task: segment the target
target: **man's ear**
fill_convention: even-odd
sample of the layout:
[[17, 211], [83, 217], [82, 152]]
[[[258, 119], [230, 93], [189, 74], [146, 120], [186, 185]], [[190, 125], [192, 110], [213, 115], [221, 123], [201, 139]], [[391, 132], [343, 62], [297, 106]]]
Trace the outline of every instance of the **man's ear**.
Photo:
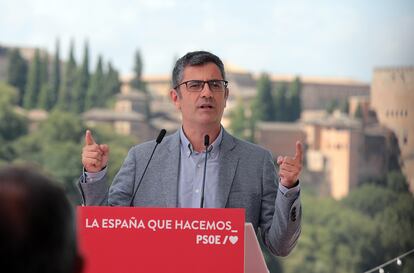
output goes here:
[[181, 109], [180, 102], [180, 95], [177, 90], [173, 89], [170, 89], [170, 97], [173, 103], [176, 107], [177, 109]]
[[226, 108], [227, 102], [227, 101], [229, 94], [229, 90], [226, 86], [224, 93], [225, 91], [224, 97], [225, 101], [224, 105]]
[[225, 98], [227, 101], [229, 94], [229, 90], [227, 86], [225, 89], [225, 93], [224, 96], [225, 94]]

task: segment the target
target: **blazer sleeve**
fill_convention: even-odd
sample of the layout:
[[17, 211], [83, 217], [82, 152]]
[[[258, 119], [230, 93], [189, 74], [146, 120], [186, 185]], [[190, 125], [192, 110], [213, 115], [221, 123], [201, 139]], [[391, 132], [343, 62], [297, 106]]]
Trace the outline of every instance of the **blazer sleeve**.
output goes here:
[[277, 178], [275, 166], [270, 152], [265, 152], [262, 183], [262, 204], [260, 224], [261, 235], [265, 244], [274, 255], [281, 256], [287, 256], [295, 246], [301, 232], [301, 213], [300, 192], [291, 195], [288, 191], [285, 196], [278, 188], [279, 183]]
[[81, 176], [77, 183], [78, 188], [81, 194], [82, 200], [82, 204], [86, 206], [103, 206], [107, 205], [108, 201], [108, 195], [107, 177], [106, 173], [102, 179], [94, 181], [86, 182], [85, 174]]

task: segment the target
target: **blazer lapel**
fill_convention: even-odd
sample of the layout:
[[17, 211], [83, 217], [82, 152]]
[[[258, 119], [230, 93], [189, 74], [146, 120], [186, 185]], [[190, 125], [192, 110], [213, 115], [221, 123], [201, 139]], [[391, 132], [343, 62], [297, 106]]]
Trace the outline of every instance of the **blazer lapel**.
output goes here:
[[163, 194], [165, 202], [166, 207], [177, 207], [178, 201], [178, 182], [180, 159], [180, 146], [179, 131], [178, 131], [171, 136], [166, 144], [166, 153], [164, 156], [164, 162], [165, 164], [161, 167], [165, 169], [159, 171], [163, 174], [161, 179], [163, 188]]
[[219, 208], [224, 208], [226, 205], [235, 174], [239, 161], [239, 157], [235, 151], [236, 144], [233, 137], [229, 134], [223, 129], [223, 138], [220, 150], [221, 155], [219, 172], [219, 189], [217, 199], [217, 204]]

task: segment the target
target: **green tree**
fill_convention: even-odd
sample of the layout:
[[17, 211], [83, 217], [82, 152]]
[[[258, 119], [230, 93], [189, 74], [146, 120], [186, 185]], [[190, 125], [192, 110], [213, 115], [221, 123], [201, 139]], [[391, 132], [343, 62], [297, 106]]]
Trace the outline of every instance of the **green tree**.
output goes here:
[[[15, 141], [12, 146], [15, 153], [14, 161], [34, 165], [53, 176], [56, 180], [62, 182], [69, 196], [74, 203], [80, 203], [78, 191], [74, 186], [81, 173], [82, 165], [80, 158], [81, 149], [83, 144], [86, 128], [79, 115], [74, 113], [55, 111], [50, 114], [48, 119], [41, 123], [37, 131], [19, 138]], [[113, 127], [99, 126], [92, 129], [96, 141], [100, 143], [105, 143], [109, 145], [111, 150], [108, 174], [108, 182], [110, 183], [120, 167], [130, 147], [136, 144], [137, 140], [132, 138], [118, 135], [113, 133]]]
[[341, 100], [340, 107], [341, 112], [348, 114], [349, 114], [349, 102], [347, 98], [346, 100], [342, 101]]
[[303, 206], [302, 234], [295, 249], [289, 257], [281, 259], [285, 273], [291, 273], [307, 272], [324, 273], [361, 272], [372, 264], [376, 254], [372, 242], [375, 242], [376, 230], [374, 223], [362, 213], [346, 207], [341, 203], [330, 198], [323, 198], [314, 196], [303, 190], [302, 201]]
[[90, 80], [89, 63], [89, 47], [87, 42], [85, 42], [83, 60], [81, 68], [78, 70], [78, 74], [74, 90], [72, 101], [72, 111], [79, 113], [84, 111], [85, 105], [86, 94], [88, 89]]
[[50, 84], [51, 82], [51, 88], [52, 90], [50, 94], [50, 101], [47, 108], [49, 110], [54, 107], [57, 102], [58, 98], [61, 81], [61, 69], [60, 52], [60, 48], [59, 39], [56, 40], [55, 51], [55, 55], [53, 61], [53, 66], [52, 70]]
[[146, 87], [143, 81], [142, 82], [143, 64], [140, 50], [138, 50], [140, 49], [136, 50], [134, 57], [134, 77], [132, 81], [132, 86], [139, 90], [146, 91]]
[[0, 139], [4, 141], [11, 141], [27, 133], [28, 129], [28, 125], [27, 121], [25, 117], [15, 112], [13, 106], [16, 103], [18, 95], [18, 91], [16, 88], [1, 82], [0, 83], [0, 122]]
[[18, 94], [19, 92], [16, 87], [13, 86], [4, 82], [0, 81], [0, 107], [3, 108], [7, 106], [9, 106], [14, 105], [18, 103]]
[[[383, 262], [393, 258], [398, 255], [408, 251], [414, 248], [414, 239], [412, 235], [414, 228], [414, 214], [412, 213], [414, 210], [414, 197], [409, 193], [400, 193], [397, 200], [392, 201], [375, 216], [375, 220], [378, 225], [378, 239], [381, 244], [381, 247], [377, 249], [377, 255], [381, 257]], [[414, 261], [413, 256], [404, 258], [402, 270], [394, 264], [386, 268], [392, 272], [414, 272]]]
[[234, 109], [230, 112], [230, 129], [232, 133], [236, 136], [240, 138], [245, 138], [245, 131], [247, 128], [246, 118], [245, 113], [243, 102], [239, 99], [238, 98], [237, 104]]
[[402, 172], [397, 170], [393, 170], [387, 173], [387, 183], [386, 187], [396, 192], [406, 193], [409, 192], [408, 182], [407, 182], [406, 178]]
[[38, 108], [49, 110], [52, 108], [51, 101], [52, 89], [50, 83], [47, 83], [43, 84], [41, 89], [38, 101]]
[[23, 106], [27, 109], [31, 109], [35, 107], [36, 107], [38, 98], [40, 92], [41, 86], [41, 61], [39, 49], [36, 49], [35, 53], [34, 58], [30, 65], [27, 83], [26, 89], [23, 100]]
[[42, 133], [42, 142], [46, 143], [70, 141], [78, 143], [82, 138], [85, 128], [82, 122], [80, 117], [77, 115], [59, 111], [53, 111], [49, 116], [46, 122], [40, 123], [39, 129]]
[[257, 87], [257, 94], [254, 105], [254, 115], [257, 120], [266, 121], [273, 121], [275, 118], [275, 107], [272, 94], [272, 85], [269, 76], [266, 74], [262, 74], [258, 82]]
[[104, 83], [105, 81], [103, 95], [108, 99], [120, 92], [120, 88], [121, 84], [119, 80], [119, 74], [117, 70], [112, 66], [111, 62], [108, 62], [106, 72], [104, 78]]
[[288, 107], [287, 112], [288, 118], [287, 116], [287, 121], [295, 121], [299, 119], [301, 114], [301, 93], [302, 85], [299, 77], [296, 77], [289, 85], [288, 91], [287, 94], [287, 99], [286, 99]]
[[357, 107], [357, 108], [354, 115], [356, 117], [354, 118], [362, 119], [363, 117], [363, 113], [361, 105], [359, 104]]
[[284, 83], [280, 83], [277, 87], [274, 99], [275, 111], [275, 120], [278, 121], [286, 121], [288, 120], [287, 115], [287, 108], [286, 95], [288, 91], [288, 86]]
[[357, 210], [366, 215], [372, 218], [385, 208], [389, 204], [394, 200], [398, 198], [398, 194], [383, 187], [376, 185], [370, 184], [361, 186], [358, 190], [353, 191], [345, 198], [341, 201], [348, 207]]
[[75, 83], [76, 83], [77, 69], [76, 63], [74, 55], [74, 44], [75, 43], [71, 42], [69, 54], [69, 58], [65, 66], [64, 75], [62, 83], [60, 87], [57, 105], [58, 109], [63, 110], [70, 110], [73, 102], [72, 99]]
[[330, 114], [331, 114], [335, 111], [334, 110], [338, 108], [339, 104], [338, 100], [334, 99], [336, 100], [332, 100], [327, 103], [326, 107], [326, 111]]
[[103, 106], [106, 100], [105, 96], [102, 92], [104, 89], [104, 82], [103, 63], [101, 55], [100, 57], [99, 55], [97, 65], [94, 73], [91, 79], [91, 82], [87, 91], [85, 105], [85, 110], [87, 110], [93, 107], [99, 107]]
[[18, 105], [22, 106], [25, 89], [26, 85], [27, 77], [28, 65], [26, 60], [22, 57], [18, 48], [14, 48], [16, 49], [12, 49], [8, 56], [8, 64], [9, 62], [7, 77], [7, 82], [18, 89], [19, 93], [19, 98]]
[[49, 79], [49, 57], [47, 53], [48, 52], [44, 52], [43, 56], [40, 57], [41, 63], [40, 75], [40, 79], [41, 85], [48, 83]]
[[26, 118], [20, 114], [15, 111], [13, 106], [15, 105], [18, 99], [18, 90], [14, 87], [3, 82], [0, 82], [0, 150], [0, 161], [11, 161], [15, 156], [14, 150], [11, 145], [13, 141], [24, 135], [28, 133], [28, 123]]

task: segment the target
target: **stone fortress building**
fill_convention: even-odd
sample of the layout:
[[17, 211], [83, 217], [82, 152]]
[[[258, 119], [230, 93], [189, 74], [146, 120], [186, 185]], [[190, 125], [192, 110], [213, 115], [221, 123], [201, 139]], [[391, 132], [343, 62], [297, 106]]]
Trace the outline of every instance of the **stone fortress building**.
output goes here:
[[403, 171], [409, 181], [411, 192], [414, 192], [414, 102], [414, 67], [402, 67], [400, 68], [379, 68], [374, 70], [371, 91], [371, 106], [376, 112], [379, 122], [392, 130], [395, 134], [398, 140], [403, 166]]

